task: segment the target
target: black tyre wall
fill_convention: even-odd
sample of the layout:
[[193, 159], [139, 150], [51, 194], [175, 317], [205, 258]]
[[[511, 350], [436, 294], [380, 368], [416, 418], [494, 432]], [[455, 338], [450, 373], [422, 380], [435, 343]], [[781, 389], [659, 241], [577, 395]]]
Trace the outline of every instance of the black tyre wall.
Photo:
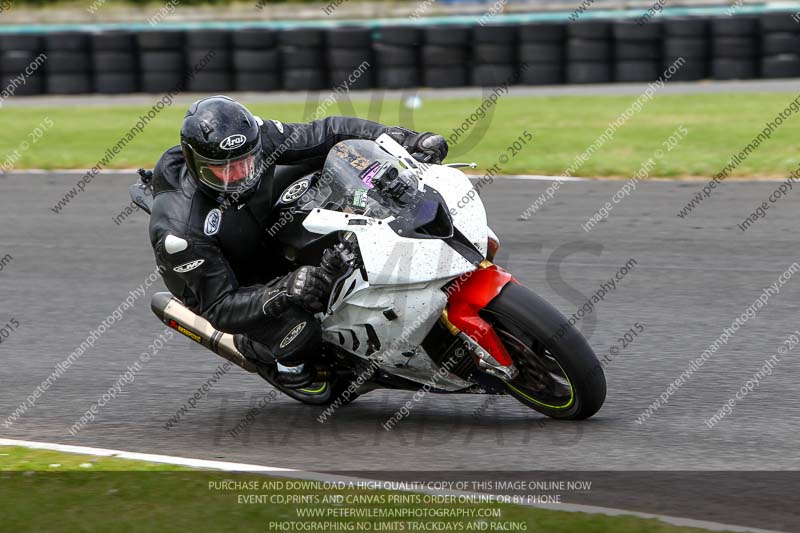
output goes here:
[[170, 31], [147, 31], [139, 32], [136, 37], [139, 53], [139, 82], [141, 91], [148, 93], [166, 93], [186, 84], [186, 50], [185, 45], [186, 39], [185, 32], [169, 30]]
[[520, 72], [520, 84], [525, 85], [554, 85], [563, 84], [565, 80], [565, 71], [562, 63], [537, 63], [530, 64]]
[[27, 68], [34, 64], [39, 56], [39, 53], [35, 51], [19, 50], [5, 50], [0, 53], [0, 64], [4, 72], [20, 74]]
[[759, 70], [760, 43], [759, 32], [760, 26], [758, 18], [739, 16], [715, 18], [710, 20], [711, 39], [710, 43], [711, 77], [719, 80], [742, 79], [756, 78]]
[[[31, 33], [27, 34], [0, 34], [0, 89], [4, 90], [13, 86], [13, 96], [24, 96], [41, 94], [45, 92], [46, 70], [46, 59], [44, 55], [44, 39], [41, 34]], [[25, 76], [24, 84], [19, 81], [20, 75]], [[26, 69], [31, 74], [25, 75]]]
[[524, 43], [533, 42], [562, 43], [566, 36], [566, 25], [557, 23], [526, 23], [519, 26], [518, 33], [519, 41]]
[[9, 33], [7, 34], [0, 34], [0, 50], [5, 51], [9, 51], [13, 50], [20, 51], [24, 51], [40, 53], [44, 48], [44, 40], [43, 35], [34, 33], [28, 34], [15, 34]]
[[259, 28], [245, 28], [231, 32], [231, 44], [232, 83], [233, 89], [237, 91], [258, 92], [276, 91], [282, 89], [281, 68], [281, 55], [278, 45], [278, 32], [271, 29]]
[[662, 49], [663, 45], [662, 24], [657, 20], [651, 20], [642, 24], [635, 20], [618, 21], [613, 25], [614, 47], [614, 80], [618, 82], [646, 82], [658, 79], [661, 75]]
[[139, 91], [139, 76], [134, 72], [112, 72], [110, 73], [97, 73], [94, 80], [95, 92], [102, 94], [124, 94]]
[[244, 49], [251, 50], [264, 50], [277, 48], [278, 43], [277, 32], [271, 29], [270, 28], [243, 28], [233, 31], [231, 37], [231, 45], [236, 50]]
[[565, 83], [566, 47], [566, 24], [556, 24], [530, 23], [521, 25], [518, 31], [519, 43], [518, 47], [519, 73], [519, 83], [525, 85], [553, 85]]
[[432, 87], [459, 87], [469, 85], [471, 81], [471, 71], [468, 65], [471, 58], [471, 47], [472, 37], [471, 28], [464, 26], [433, 26], [422, 29], [423, 43], [420, 53], [420, 58], [422, 74], [422, 85]]
[[613, 79], [613, 23], [606, 21], [578, 21], [567, 26], [566, 57], [566, 79], [567, 83], [581, 84], [586, 83], [610, 83]]
[[376, 62], [373, 56], [372, 39], [372, 32], [369, 28], [355, 27], [342, 27], [326, 32], [326, 63], [329, 74], [328, 84], [333, 88], [360, 90], [372, 88], [374, 71]]
[[20, 84], [18, 82], [19, 71], [3, 71], [0, 75], [0, 85], [4, 90], [9, 87], [14, 87], [13, 92], [13, 96], [22, 96], [39, 95], [45, 93], [45, 75], [40, 72], [26, 78], [24, 83]]
[[420, 86], [420, 77], [419, 70], [415, 67], [389, 67], [378, 69], [376, 77], [376, 86], [391, 89], [400, 89]]
[[375, 65], [374, 83], [376, 87], [391, 89], [399, 89], [420, 86], [420, 49], [423, 37], [421, 30], [415, 27], [405, 26], [389, 26], [374, 29], [372, 33], [372, 48]]
[[244, 91], [263, 92], [276, 91], [281, 88], [281, 80], [278, 72], [263, 72], [265, 73], [243, 71], [235, 73], [234, 86], [236, 91]]
[[94, 91], [101, 94], [122, 94], [141, 91], [139, 80], [139, 56], [137, 52], [135, 35], [130, 32], [112, 31], [92, 34], [92, 70], [94, 74]]
[[44, 35], [44, 52], [48, 58], [44, 65], [46, 76], [45, 88], [47, 93], [54, 94], [83, 94], [93, 92], [92, 74], [93, 70], [89, 34], [81, 32], [75, 31], [71, 32], [52, 32]]
[[191, 92], [210, 93], [230, 92], [233, 88], [233, 80], [231, 42], [231, 33], [227, 30], [200, 30], [188, 32], [186, 38], [186, 60], [185, 71], [188, 77], [187, 90]]
[[430, 87], [462, 87], [468, 85], [468, 69], [464, 66], [453, 66], [449, 67], [431, 67], [422, 70], [422, 85]]
[[793, 19], [794, 15], [787, 13], [775, 13], [763, 15], [760, 20], [761, 28], [761, 40], [760, 75], [765, 78], [789, 78], [800, 77], [800, 25]]
[[472, 44], [470, 66], [470, 84], [474, 86], [487, 87], [494, 87], [506, 84], [516, 83], [519, 68], [517, 35], [518, 36], [517, 26], [507, 25], [485, 25], [474, 27], [472, 31]]
[[207, 93], [233, 90], [313, 90], [331, 88], [345, 81], [361, 64], [369, 63], [368, 73], [362, 73], [352, 88], [406, 88], [424, 85], [443, 87], [505, 83], [501, 75], [511, 74], [511, 80], [522, 84], [591, 83], [650, 81], [656, 67], [660, 74], [680, 56], [687, 62], [671, 79], [688, 81], [712, 77], [719, 79], [796, 76], [800, 56], [800, 25], [794, 19], [794, 10], [757, 16], [683, 17], [658, 17], [640, 25], [633, 20], [582, 20], [566, 23], [479, 24], [401, 25], [377, 27], [367, 24], [326, 29], [314, 28], [272, 29], [252, 26], [233, 29], [59, 31], [47, 33], [0, 34], [0, 73], [6, 78], [17, 76], [41, 52], [49, 58], [25, 88], [17, 87], [18, 95], [49, 91], [118, 93], [127, 85], [132, 90], [163, 92], [167, 80], [184, 80], [189, 70], [213, 49], [215, 55], [186, 88]]
[[278, 41], [280, 54], [281, 74], [284, 89], [291, 91], [322, 90], [327, 82], [327, 72], [325, 58], [323, 52], [326, 36], [324, 30], [312, 28], [298, 28], [278, 32]]

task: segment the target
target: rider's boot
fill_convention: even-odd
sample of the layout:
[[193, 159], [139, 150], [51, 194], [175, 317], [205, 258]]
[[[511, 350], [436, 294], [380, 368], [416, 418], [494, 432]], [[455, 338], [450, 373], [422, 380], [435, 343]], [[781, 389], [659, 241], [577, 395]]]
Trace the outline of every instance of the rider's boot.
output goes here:
[[234, 343], [237, 349], [250, 361], [259, 366], [267, 366], [275, 363], [277, 367], [276, 381], [283, 386], [289, 388], [302, 388], [312, 384], [316, 373], [311, 365], [306, 363], [286, 362], [283, 364], [275, 358], [265, 345], [252, 339], [245, 335], [237, 334], [234, 337]]
[[237, 349], [250, 361], [261, 368], [275, 365], [277, 369], [275, 378], [278, 383], [286, 388], [299, 389], [312, 385], [316, 376], [316, 370], [313, 364], [308, 362], [305, 354], [318, 353], [321, 348], [316, 321], [309, 320], [307, 326], [305, 321], [294, 326], [290, 325], [282, 327], [270, 328], [268, 333], [261, 335], [255, 334], [234, 334], [234, 343]]
[[293, 366], [285, 366], [278, 361], [277, 366], [278, 372], [275, 379], [282, 385], [288, 388], [297, 389], [305, 388], [314, 383], [314, 378], [316, 374], [315, 370], [309, 364], [303, 363]]

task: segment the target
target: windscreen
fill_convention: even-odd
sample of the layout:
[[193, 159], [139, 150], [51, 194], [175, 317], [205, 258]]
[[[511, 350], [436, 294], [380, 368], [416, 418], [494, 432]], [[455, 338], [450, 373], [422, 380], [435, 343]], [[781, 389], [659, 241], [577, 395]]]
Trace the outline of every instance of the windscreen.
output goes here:
[[403, 207], [389, 195], [375, 187], [379, 181], [398, 177], [410, 186], [412, 190], [416, 190], [416, 181], [413, 177], [409, 168], [402, 162], [382, 149], [376, 142], [367, 140], [349, 140], [336, 144], [328, 154], [322, 172], [298, 206], [302, 211], [320, 208], [351, 213], [382, 219], [398, 213]]

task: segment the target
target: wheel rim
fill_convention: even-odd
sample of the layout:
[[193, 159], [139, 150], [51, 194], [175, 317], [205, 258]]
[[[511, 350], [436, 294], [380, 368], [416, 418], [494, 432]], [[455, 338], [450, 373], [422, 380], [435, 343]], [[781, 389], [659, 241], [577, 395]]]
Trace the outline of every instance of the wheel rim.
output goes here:
[[543, 344], [534, 339], [526, 340], [520, 338], [502, 327], [495, 328], [519, 371], [519, 375], [511, 382], [505, 382], [507, 387], [519, 395], [536, 404], [551, 409], [569, 409], [574, 403], [574, 388], [566, 372]]
[[318, 395], [322, 394], [326, 392], [328, 387], [328, 382], [323, 382], [319, 383], [313, 384], [310, 387], [297, 389], [298, 391], [308, 395]]

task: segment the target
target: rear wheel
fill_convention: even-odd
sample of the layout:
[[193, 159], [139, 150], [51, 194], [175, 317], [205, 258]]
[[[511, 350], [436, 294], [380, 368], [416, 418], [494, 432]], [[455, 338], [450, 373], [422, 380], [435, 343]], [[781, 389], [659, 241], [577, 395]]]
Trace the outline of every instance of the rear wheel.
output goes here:
[[336, 404], [340, 407], [347, 405], [356, 399], [360, 394], [348, 391], [350, 382], [337, 376], [333, 376], [330, 380], [313, 384], [307, 387], [299, 389], [288, 388], [280, 384], [276, 379], [277, 369], [275, 365], [259, 367], [259, 374], [267, 381], [277, 389], [288, 396], [300, 402], [311, 405], [326, 406]]
[[606, 382], [603, 369], [592, 349], [582, 335], [561, 313], [545, 300], [520, 285], [508, 284], [484, 311], [485, 318], [494, 326], [520, 373], [513, 381], [505, 383], [509, 393], [522, 403], [550, 417], [561, 419], [579, 420], [588, 418], [595, 414], [603, 404], [606, 394]]

